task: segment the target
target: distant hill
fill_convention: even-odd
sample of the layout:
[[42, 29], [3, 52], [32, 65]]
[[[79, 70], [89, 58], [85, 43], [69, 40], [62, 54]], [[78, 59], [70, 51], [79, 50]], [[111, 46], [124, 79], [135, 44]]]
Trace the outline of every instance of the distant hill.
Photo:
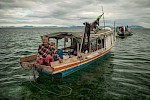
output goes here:
[[[17, 26], [19, 27], [13, 26], [4, 26], [0, 27], [1, 28], [84, 28], [84, 26]], [[145, 28], [142, 26], [136, 25], [133, 25], [129, 26], [129, 28], [136, 29], [141, 29]], [[106, 27], [115, 28], [112, 26], [105, 26]], [[104, 28], [104, 26], [100, 26], [98, 27], [103, 28]]]
[[[134, 28], [139, 29], [143, 29], [145, 27], [137, 25], [132, 25], [130, 26], [129, 27], [129, 28], [133, 28], [134, 30]], [[84, 28], [84, 26], [67, 26], [69, 27], [65, 27], [68, 28]], [[109, 27], [110, 28], [114, 28], [114, 26], [105, 26], [105, 27]], [[104, 28], [104, 27], [104, 26], [99, 26], [100, 28]]]
[[25, 28], [33, 28], [33, 26], [22, 26]]
[[136, 29], [143, 29], [145, 27], [137, 25], [131, 25], [133, 26], [129, 26], [129, 28]]
[[84, 26], [68, 26], [68, 28], [84, 28]]

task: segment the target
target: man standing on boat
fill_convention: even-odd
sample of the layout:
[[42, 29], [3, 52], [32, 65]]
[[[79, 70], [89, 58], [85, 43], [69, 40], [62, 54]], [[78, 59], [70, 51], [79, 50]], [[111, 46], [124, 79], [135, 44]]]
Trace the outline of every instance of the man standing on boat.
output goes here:
[[125, 32], [128, 32], [128, 26], [129, 25], [125, 26]]
[[[88, 50], [89, 53], [90, 41], [90, 37], [91, 25], [87, 22], [86, 22], [82, 24], [86, 25], [85, 26], [84, 35], [83, 40], [83, 44], [82, 48], [87, 47], [85, 48], [86, 50], [83, 51], [86, 52], [84, 51]], [[85, 44], [86, 34], [87, 36], [87, 44]]]
[[99, 22], [100, 18], [105, 14], [103, 13], [102, 15], [98, 16], [98, 17], [95, 21], [91, 23], [91, 31], [94, 31], [94, 33], [97, 33], [98, 30], [100, 30], [98, 26], [99, 26]]

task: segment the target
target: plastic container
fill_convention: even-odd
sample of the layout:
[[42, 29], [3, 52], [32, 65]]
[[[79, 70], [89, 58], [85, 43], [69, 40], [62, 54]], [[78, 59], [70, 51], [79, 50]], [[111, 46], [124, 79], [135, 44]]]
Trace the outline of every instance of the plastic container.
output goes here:
[[63, 58], [63, 53], [61, 49], [59, 49], [58, 48], [57, 53], [62, 60]]

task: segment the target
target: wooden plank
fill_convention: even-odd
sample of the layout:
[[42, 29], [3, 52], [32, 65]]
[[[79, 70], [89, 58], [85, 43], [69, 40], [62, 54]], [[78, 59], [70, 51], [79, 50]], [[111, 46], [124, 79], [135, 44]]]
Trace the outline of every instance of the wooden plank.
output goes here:
[[67, 64], [73, 62], [78, 61], [77, 56], [73, 56], [73, 57], [67, 59], [63, 59], [63, 63], [59, 63], [59, 61], [51, 62], [51, 66], [54, 68], [58, 67], [59, 66]]
[[36, 56], [38, 55], [33, 55], [29, 56], [20, 58], [20, 62], [31, 62], [36, 60]]

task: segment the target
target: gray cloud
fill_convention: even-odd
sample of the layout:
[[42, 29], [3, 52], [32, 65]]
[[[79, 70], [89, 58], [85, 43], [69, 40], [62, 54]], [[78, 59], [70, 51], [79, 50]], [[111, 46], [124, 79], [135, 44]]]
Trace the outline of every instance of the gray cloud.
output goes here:
[[150, 4], [149, 0], [142, 0], [144, 1], [134, 0], [131, 1], [127, 0], [103, 0], [105, 1], [99, 0], [50, 0], [1, 0], [0, 3], [0, 26], [11, 25], [11, 24], [16, 25], [45, 25], [81, 25], [85, 21], [91, 22], [96, 19], [98, 15], [102, 14], [102, 5], [104, 8], [106, 23], [107, 24], [112, 24], [115, 19], [118, 24], [131, 24], [129, 25], [135, 24], [133, 25], [138, 24], [142, 25], [146, 27], [150, 27], [149, 19], [150, 13]]
[[145, 8], [149, 8], [150, 6], [150, 1], [148, 0], [133, 0], [133, 2], [134, 2], [136, 6], [142, 8], [140, 7]]
[[0, 8], [5, 10], [6, 9], [10, 9], [21, 8], [25, 8], [32, 7], [30, 5], [26, 5], [25, 3], [20, 1], [10, 0], [11, 1], [8, 0], [4, 1], [6, 0], [2, 0], [1, 2], [0, 0]]

